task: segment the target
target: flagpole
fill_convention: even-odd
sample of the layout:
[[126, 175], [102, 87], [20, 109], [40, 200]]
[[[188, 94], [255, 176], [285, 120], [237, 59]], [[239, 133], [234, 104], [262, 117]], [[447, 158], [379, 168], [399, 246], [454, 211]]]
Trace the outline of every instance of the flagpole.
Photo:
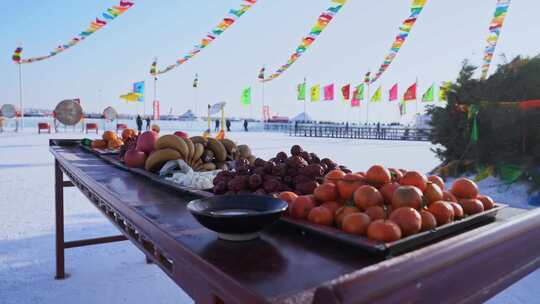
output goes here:
[[[264, 113], [265, 105], [265, 81], [262, 81], [262, 110], [260, 110]], [[264, 114], [263, 114], [263, 122], [265, 122], [266, 118]]]
[[194, 96], [195, 94], [194, 103], [194, 110], [193, 110], [195, 117], [197, 116], [197, 112], [198, 96], [198, 84], [197, 87], [194, 88]]
[[[249, 107], [250, 109], [250, 118], [252, 118], [256, 119], [255, 115], [254, 117], [253, 114], [253, 102], [251, 102], [251, 100], [250, 101]], [[250, 93], [250, 99], [251, 99], [251, 91]], [[263, 119], [264, 121], [264, 116]]]
[[416, 122], [417, 117], [419, 113], [418, 112], [418, 94], [419, 96], [418, 92], [420, 92], [419, 89], [418, 80], [418, 76], [416, 79], [415, 85], [416, 83], [416, 94], [415, 98], [416, 96], [415, 105], [415, 118], [414, 122]]
[[308, 117], [307, 116], [307, 98], [306, 94], [307, 88], [307, 84], [306, 77], [304, 77], [304, 118]]
[[366, 113], [366, 124], [369, 124], [369, 107], [371, 95], [370, 92], [370, 88], [371, 82], [370, 80], [367, 84], [367, 91], [366, 102], [367, 106]]
[[198, 98], [198, 90], [199, 86], [198, 79], [198, 73], [196, 73], [195, 79], [197, 79], [193, 81], [196, 81], [196, 85], [194, 87], [194, 104], [193, 113], [196, 119], [197, 116], [197, 112]]
[[21, 131], [23, 130], [24, 126], [24, 118], [23, 99], [23, 89], [22, 74], [22, 70], [21, 63], [18, 63], [19, 89], [19, 105], [21, 116]]
[[[358, 103], [358, 120], [359, 126], [360, 126], [362, 118], [362, 113], [361, 108], [362, 110], [361, 104], [361, 100], [359, 100]], [[354, 98], [356, 100], [355, 92], [356, 93], [358, 93], [357, 88], [356, 88], [352, 90], [353, 94], [353, 96], [351, 96], [351, 105]]]

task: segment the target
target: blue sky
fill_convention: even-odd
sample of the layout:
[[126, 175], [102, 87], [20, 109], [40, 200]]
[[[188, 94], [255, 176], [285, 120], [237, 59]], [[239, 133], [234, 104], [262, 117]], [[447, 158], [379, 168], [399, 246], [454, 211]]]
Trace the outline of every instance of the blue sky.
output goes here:
[[[132, 9], [81, 44], [49, 60], [23, 66], [25, 106], [52, 108], [62, 99], [80, 97], [85, 111], [100, 112], [109, 104], [122, 112], [135, 113], [143, 107], [122, 102], [117, 97], [129, 90], [134, 81], [146, 80], [148, 101], [152, 96], [152, 79], [148, 73], [153, 58], [157, 56], [161, 67], [172, 63], [195, 44], [224, 17], [229, 8], [237, 7], [240, 0], [136, 0]], [[200, 113], [207, 103], [228, 101], [228, 113], [232, 115], [256, 115], [260, 112], [262, 91], [256, 77], [261, 66], [266, 65], [268, 73], [283, 64], [313, 24], [319, 14], [329, 6], [329, 0], [259, 0], [258, 4], [210, 46], [187, 64], [162, 76], [158, 83], [158, 98], [161, 102], [162, 113], [168, 113], [171, 108], [178, 114], [195, 107], [195, 93], [192, 87], [194, 74], [198, 72], [200, 86], [197, 92], [197, 109]], [[375, 71], [387, 52], [401, 22], [408, 14], [410, 1], [383, 0], [375, 1], [349, 0], [341, 12], [299, 61], [285, 75], [265, 85], [265, 99], [273, 114], [291, 116], [303, 110], [303, 104], [296, 101], [296, 86], [306, 76], [309, 85], [334, 83], [339, 87], [346, 83], [360, 83], [367, 69]], [[480, 64], [496, 0], [430, 0], [397, 58], [379, 82], [385, 93], [397, 81], [400, 86], [400, 94], [418, 77], [421, 92], [433, 83], [454, 79], [464, 58]], [[0, 103], [18, 103], [17, 67], [11, 62], [11, 54], [19, 42], [24, 46], [23, 56], [45, 55], [58, 44], [66, 42], [109, 6], [116, 4], [116, 0], [85, 1], [51, 0], [21, 0], [17, 1], [0, 1]], [[512, 2], [494, 61], [495, 65], [502, 61], [501, 52], [509, 58], [519, 54], [534, 55], [540, 52], [540, 28], [534, 22], [540, 9], [540, 1], [521, 0]], [[353, 110], [340, 100], [330, 102], [307, 103], [308, 113], [317, 119], [352, 120], [365, 119], [366, 106]], [[395, 120], [399, 118], [397, 105], [384, 102], [370, 107], [370, 119]], [[252, 85], [253, 105], [251, 109], [240, 106], [241, 90]], [[409, 104], [409, 113], [414, 112], [414, 106]]]

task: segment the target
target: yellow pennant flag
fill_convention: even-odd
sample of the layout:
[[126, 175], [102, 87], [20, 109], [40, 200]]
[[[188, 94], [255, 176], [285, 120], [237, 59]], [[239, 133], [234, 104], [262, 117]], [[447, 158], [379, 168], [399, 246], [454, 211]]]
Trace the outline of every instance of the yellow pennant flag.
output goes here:
[[127, 102], [133, 102], [138, 101], [139, 97], [140, 99], [140, 94], [134, 93], [129, 93], [119, 96], [119, 98], [123, 99]]
[[380, 85], [377, 90], [375, 92], [371, 99], [371, 102], [380, 102], [382, 99], [382, 88]]
[[311, 101], [314, 102], [319, 101], [320, 99], [320, 85], [316, 85], [312, 87], [311, 87], [310, 91], [311, 95]]

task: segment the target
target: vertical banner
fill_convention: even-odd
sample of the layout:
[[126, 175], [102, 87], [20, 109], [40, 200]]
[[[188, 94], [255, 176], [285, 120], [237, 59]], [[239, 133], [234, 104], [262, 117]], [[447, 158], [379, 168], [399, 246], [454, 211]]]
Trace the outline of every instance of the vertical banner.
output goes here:
[[153, 103], [153, 120], [159, 120], [160, 118], [160, 102], [157, 100], [156, 99]]

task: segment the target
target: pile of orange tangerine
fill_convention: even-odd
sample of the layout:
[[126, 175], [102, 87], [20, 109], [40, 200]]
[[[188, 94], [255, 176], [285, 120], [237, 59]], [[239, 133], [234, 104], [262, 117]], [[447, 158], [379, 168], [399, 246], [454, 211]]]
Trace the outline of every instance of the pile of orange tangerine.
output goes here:
[[428, 177], [419, 172], [388, 168], [375, 164], [365, 172], [347, 174], [339, 170], [333, 170], [326, 175], [324, 183], [315, 189], [312, 195], [298, 195], [292, 192], [283, 192], [278, 196], [289, 204], [288, 211], [289, 216], [300, 219], [305, 219], [316, 224], [335, 227], [347, 233], [364, 236], [377, 241], [392, 242], [417, 233], [430, 230], [470, 215], [477, 214], [494, 207], [494, 201], [488, 196], [480, 195], [478, 187], [473, 181], [466, 178], [460, 178], [454, 181], [450, 189], [446, 191], [444, 182], [441, 177], [434, 175]]

